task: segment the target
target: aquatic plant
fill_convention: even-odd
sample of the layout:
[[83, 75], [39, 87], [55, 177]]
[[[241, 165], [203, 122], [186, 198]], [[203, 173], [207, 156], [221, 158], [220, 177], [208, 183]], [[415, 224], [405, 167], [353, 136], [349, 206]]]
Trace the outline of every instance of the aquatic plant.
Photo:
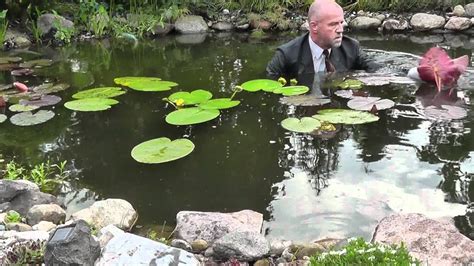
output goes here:
[[281, 123], [281, 126], [286, 129], [294, 132], [305, 133], [309, 133], [314, 131], [321, 127], [321, 122], [318, 120], [314, 118], [310, 117], [304, 117], [300, 119], [296, 118], [288, 118], [284, 119]]
[[171, 88], [178, 85], [177, 83], [169, 81], [164, 81], [159, 78], [153, 77], [121, 77], [119, 78], [115, 78], [114, 81], [117, 84], [128, 87], [135, 90], [140, 91], [147, 91], [151, 92], [172, 90]]
[[168, 162], [179, 159], [186, 156], [191, 153], [194, 149], [194, 144], [189, 140], [184, 138], [171, 141], [170, 139], [165, 137], [161, 137], [143, 142], [134, 147], [131, 152], [131, 156], [138, 162], [151, 164]]
[[334, 124], [361, 124], [374, 122], [379, 120], [379, 117], [370, 113], [361, 111], [350, 110], [340, 109], [323, 109], [325, 110], [320, 110], [317, 114], [312, 116], [312, 117], [317, 119], [321, 121], [325, 121]]
[[80, 99], [66, 102], [64, 106], [68, 109], [76, 111], [88, 112], [97, 111], [102, 111], [110, 109], [113, 105], [118, 104], [119, 102], [113, 99], [105, 98], [82, 98], [84, 99]]
[[53, 20], [53, 25], [56, 30], [54, 37], [55, 39], [65, 43], [68, 44], [70, 43], [72, 38], [73, 38], [75, 33], [73, 27], [67, 27], [63, 26], [59, 18], [59, 16], [55, 16], [57, 17]]
[[47, 110], [40, 110], [35, 113], [29, 112], [24, 112], [18, 113], [10, 117], [10, 122], [15, 125], [22, 126], [28, 126], [37, 125], [45, 122], [51, 119], [55, 116], [54, 112]]

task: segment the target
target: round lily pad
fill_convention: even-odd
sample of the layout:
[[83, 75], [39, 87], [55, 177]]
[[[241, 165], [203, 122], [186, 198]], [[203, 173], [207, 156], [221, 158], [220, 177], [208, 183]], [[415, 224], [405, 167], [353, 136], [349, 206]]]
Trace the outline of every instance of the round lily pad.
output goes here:
[[312, 117], [322, 121], [326, 121], [333, 124], [361, 124], [373, 122], [378, 121], [379, 117], [370, 113], [366, 112], [352, 110], [338, 109], [326, 109], [318, 112], [318, 114], [312, 116]]
[[343, 89], [358, 89], [362, 88], [363, 82], [359, 81], [361, 80], [351, 79], [346, 79], [346, 80], [338, 82], [335, 85], [340, 88]]
[[318, 106], [330, 103], [332, 101], [328, 98], [317, 98], [316, 96], [310, 95], [297, 95], [299, 96], [283, 97], [279, 101], [283, 104], [299, 106]]
[[0, 64], [17, 63], [21, 62], [22, 60], [22, 58], [20, 57], [1, 57], [0, 60]]
[[349, 99], [351, 99], [357, 97], [367, 97], [369, 93], [361, 90], [356, 90], [354, 91], [350, 89], [348, 90], [339, 90], [334, 92], [334, 94], [342, 98]]
[[186, 108], [177, 110], [172, 112], [166, 116], [166, 122], [173, 125], [188, 125], [201, 123], [209, 121], [219, 116], [220, 112], [219, 110], [206, 110], [196, 107]]
[[38, 60], [33, 60], [24, 62], [19, 65], [22, 68], [27, 68], [42, 67], [51, 66], [53, 63], [53, 61], [49, 59], [36, 59]]
[[240, 104], [240, 101], [236, 100], [232, 100], [229, 98], [220, 98], [216, 99], [213, 99], [199, 105], [200, 108], [205, 109], [226, 109], [234, 107]]
[[111, 105], [117, 104], [119, 102], [115, 100], [107, 98], [84, 98], [86, 99], [82, 99], [70, 101], [65, 103], [64, 106], [70, 110], [87, 112], [88, 111], [101, 111], [106, 110], [111, 108]]
[[425, 108], [423, 114], [424, 112], [425, 118], [426, 117], [433, 120], [448, 120], [461, 119], [466, 117], [467, 116], [467, 112], [464, 108], [457, 106], [446, 105], [442, 105], [439, 107], [433, 106], [429, 106]]
[[171, 102], [175, 102], [180, 99], [184, 101], [183, 105], [193, 105], [202, 103], [207, 101], [212, 98], [212, 93], [208, 91], [199, 89], [200, 90], [195, 90], [191, 92], [183, 92], [185, 91], [178, 92], [171, 94], [168, 98]]
[[15, 125], [22, 126], [28, 126], [40, 124], [45, 122], [51, 119], [55, 116], [54, 112], [47, 110], [41, 110], [33, 114], [32, 112], [24, 112], [13, 115], [10, 119], [11, 123]]
[[138, 162], [151, 164], [158, 163], [162, 163], [171, 161], [179, 159], [186, 156], [191, 153], [194, 149], [195, 145], [191, 141], [187, 139], [177, 139], [173, 141], [166, 137], [162, 137], [143, 142], [134, 147], [131, 152], [131, 156]]
[[40, 108], [40, 106], [28, 105], [18, 104], [14, 104], [9, 107], [9, 110], [13, 112], [26, 112], [35, 110], [39, 108]]
[[285, 95], [283, 96], [291, 96], [304, 94], [309, 91], [309, 88], [306, 86], [286, 86], [288, 87], [283, 87], [273, 90], [273, 93]]
[[54, 95], [42, 95], [40, 99], [36, 100], [20, 100], [20, 102], [19, 103], [23, 105], [32, 105], [40, 107], [55, 105], [61, 101], [61, 97]]
[[44, 84], [43, 84], [33, 88], [32, 90], [40, 94], [48, 94], [57, 92], [65, 90], [69, 88], [71, 86], [68, 84], [63, 83], [55, 84], [55, 85], [51, 83], [46, 83]]
[[265, 79], [256, 79], [258, 80], [253, 80], [245, 82], [240, 86], [245, 90], [251, 92], [255, 92], [261, 90], [268, 91], [266, 92], [271, 92], [276, 89], [282, 87], [282, 84], [277, 81], [273, 80]]
[[171, 87], [177, 86], [178, 84], [174, 82], [168, 81], [164, 81], [159, 78], [151, 77], [123, 77], [114, 79], [115, 83], [121, 85], [126, 86], [132, 89], [140, 91], [164, 91], [171, 90]]
[[352, 99], [347, 103], [348, 107], [355, 110], [364, 111], [371, 111], [374, 105], [377, 110], [381, 110], [388, 109], [394, 106], [395, 104], [394, 102], [388, 99], [381, 99], [378, 97], [356, 97]]
[[0, 114], [0, 123], [2, 123], [7, 120], [7, 116], [3, 114]]
[[23, 68], [19, 69], [16, 69], [11, 71], [10, 74], [13, 76], [26, 76], [30, 75], [34, 73], [34, 71], [28, 68]]
[[72, 98], [78, 99], [91, 98], [111, 98], [122, 95], [126, 93], [122, 88], [118, 87], [104, 87], [100, 88], [97, 88], [81, 91], [72, 95]]
[[321, 126], [321, 122], [318, 120], [314, 118], [310, 117], [304, 117], [300, 119], [296, 118], [288, 118], [284, 119], [281, 123], [282, 127], [288, 130], [301, 133], [308, 133], [312, 132], [316, 130]]

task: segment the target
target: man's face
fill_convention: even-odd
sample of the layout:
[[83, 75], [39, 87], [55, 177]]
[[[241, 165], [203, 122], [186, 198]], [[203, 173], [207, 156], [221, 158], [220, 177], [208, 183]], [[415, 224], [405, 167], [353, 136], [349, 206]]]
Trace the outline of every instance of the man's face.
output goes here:
[[324, 12], [318, 20], [313, 20], [309, 22], [311, 36], [314, 42], [324, 49], [329, 49], [335, 47], [339, 47], [342, 41], [344, 17], [342, 8], [335, 6], [329, 6]]

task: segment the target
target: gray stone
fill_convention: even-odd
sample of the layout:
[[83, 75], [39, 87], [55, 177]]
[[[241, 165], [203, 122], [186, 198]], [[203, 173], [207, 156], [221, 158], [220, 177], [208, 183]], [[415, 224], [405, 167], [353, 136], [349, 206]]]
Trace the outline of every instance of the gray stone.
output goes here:
[[37, 18], [37, 26], [42, 35], [45, 35], [49, 33], [52, 29], [56, 29], [57, 31], [56, 24], [63, 28], [71, 30], [74, 30], [74, 24], [72, 21], [68, 20], [63, 17], [59, 15], [51, 14], [44, 14]]
[[303, 259], [303, 257], [311, 256], [317, 253], [324, 252], [328, 251], [325, 247], [317, 243], [304, 243], [300, 244], [295, 244], [291, 245], [290, 250], [291, 248], [291, 253], [295, 255], [297, 259]]
[[31, 226], [27, 224], [21, 223], [7, 223], [6, 226], [7, 230], [10, 230], [20, 232], [32, 231], [33, 230]]
[[26, 190], [25, 192], [21, 193], [16, 196], [6, 205], [5, 205], [4, 209], [0, 209], [0, 211], [14, 210], [21, 214], [22, 217], [26, 216], [30, 208], [35, 205], [42, 204], [59, 204], [57, 198], [52, 195], [38, 191], [34, 190]]
[[210, 246], [208, 244], [205, 240], [199, 239], [195, 240], [191, 243], [192, 250], [196, 252], [201, 252], [205, 250]]
[[460, 233], [451, 221], [439, 221], [427, 218], [426, 216], [419, 214], [398, 214], [385, 217], [380, 221], [375, 230], [372, 241], [388, 245], [395, 244], [399, 245], [403, 242], [412, 256], [430, 265], [456, 265], [467, 264], [473, 261], [474, 257], [474, 242]]
[[8, 202], [18, 195], [27, 191], [33, 190], [34, 191], [39, 191], [39, 187], [35, 184], [29, 181], [23, 180], [10, 180], [0, 179], [0, 203]]
[[445, 19], [443, 17], [436, 15], [424, 13], [418, 13], [414, 15], [413, 15], [410, 21], [410, 23], [412, 26], [414, 30], [421, 31], [431, 30], [441, 28], [443, 27], [445, 23]]
[[5, 231], [6, 230], [6, 226], [2, 224], [0, 224], [0, 231]]
[[[95, 261], [100, 255], [100, 247], [98, 242], [92, 237], [89, 225], [84, 220], [79, 220], [74, 223], [66, 226], [58, 227], [52, 234], [46, 245], [44, 259], [46, 265], [67, 265], [71, 264], [82, 265], [93, 265]], [[55, 239], [55, 234], [60, 230], [65, 230], [68, 229], [72, 230], [63, 238]]]
[[5, 219], [5, 218], [7, 215], [7, 213], [0, 213], [0, 224], [4, 223]]
[[191, 252], [193, 250], [191, 245], [187, 242], [181, 239], [173, 239], [170, 244], [173, 248], [174, 247], [185, 250]]
[[471, 4], [468, 4], [464, 6], [465, 12], [465, 16], [470, 17], [474, 17], [474, 3], [469, 3]]
[[469, 18], [459, 17], [451, 17], [445, 25], [444, 28], [450, 30], [459, 31], [467, 29], [471, 26], [471, 21]]
[[270, 266], [271, 264], [269, 260], [270, 259], [261, 259], [257, 261], [254, 264], [254, 266]]
[[235, 231], [227, 234], [215, 241], [212, 247], [214, 254], [213, 256], [218, 259], [223, 260], [234, 258], [240, 261], [254, 261], [259, 259], [267, 255], [270, 251], [268, 242], [263, 236], [257, 233], [253, 232], [243, 232]]
[[282, 253], [281, 258], [282, 258], [286, 261], [289, 262], [295, 260], [296, 258], [292, 252], [291, 251], [291, 247], [289, 247], [285, 249]]
[[375, 18], [360, 16], [362, 17], [357, 17], [350, 22], [349, 25], [352, 29], [357, 30], [374, 29], [378, 28], [381, 24], [382, 23], [379, 19]]
[[176, 248], [170, 247], [162, 243], [128, 233], [116, 231], [113, 233], [113, 238], [108, 241], [104, 248], [100, 257], [95, 265], [99, 266], [106, 265], [199, 265], [199, 261], [189, 252]]
[[132, 228], [138, 218], [138, 214], [130, 203], [122, 199], [105, 199], [107, 200], [98, 201], [88, 208], [79, 211], [71, 215], [71, 220], [84, 220], [88, 223], [95, 228], [99, 230], [104, 227], [108, 225], [112, 224], [120, 228], [128, 231]]
[[[17, 30], [8, 29], [5, 36], [5, 40], [10, 40], [14, 43], [14, 47], [17, 48], [26, 48], [30, 46], [31, 45], [31, 41], [29, 40], [27, 35], [23, 33], [16, 31]], [[16, 180], [19, 181], [21, 180]]]
[[249, 210], [244, 210], [239, 212], [229, 213], [207, 212], [182, 211], [177, 214], [177, 224], [175, 230], [176, 238], [183, 239], [190, 243], [197, 239], [202, 239], [211, 244], [217, 239], [230, 232], [239, 232], [247, 231], [259, 234], [263, 223], [263, 214]]
[[38, 231], [43, 231], [48, 232], [57, 227], [56, 224], [53, 223], [48, 221], [41, 221], [37, 224], [33, 225], [33, 230]]
[[453, 14], [454, 16], [463, 17], [465, 14], [466, 13], [464, 7], [461, 5], [456, 5], [453, 9]]
[[238, 25], [236, 28], [239, 30], [245, 30], [249, 29], [250, 25], [249, 23], [245, 23], [245, 24]]
[[270, 249], [270, 255], [275, 256], [280, 256], [286, 248], [287, 248], [292, 245], [292, 241], [276, 239], [272, 239], [269, 241]]
[[408, 22], [405, 20], [387, 19], [382, 23], [382, 27], [384, 30], [393, 31], [400, 31], [407, 30], [409, 26]]
[[206, 23], [202, 17], [198, 16], [191, 15], [189, 16], [185, 16], [178, 18], [176, 22], [175, 23], [175, 29], [179, 32], [184, 34], [197, 33], [202, 33], [207, 31], [208, 27]]
[[154, 35], [165, 35], [172, 31], [174, 29], [174, 25], [169, 23], [164, 23], [162, 24], [158, 23], [151, 29], [151, 33]]
[[383, 14], [379, 14], [374, 17], [382, 22], [385, 20], [386, 16]]
[[40, 204], [32, 207], [28, 212], [27, 217], [27, 221], [30, 225], [34, 225], [42, 221], [47, 221], [51, 222], [55, 224], [59, 224], [64, 222], [66, 217], [66, 212], [59, 205], [55, 204]]
[[233, 29], [234, 28], [232, 24], [233, 23], [227, 22], [218, 22], [213, 24], [212, 24], [211, 28], [212, 28], [219, 31], [229, 31]]

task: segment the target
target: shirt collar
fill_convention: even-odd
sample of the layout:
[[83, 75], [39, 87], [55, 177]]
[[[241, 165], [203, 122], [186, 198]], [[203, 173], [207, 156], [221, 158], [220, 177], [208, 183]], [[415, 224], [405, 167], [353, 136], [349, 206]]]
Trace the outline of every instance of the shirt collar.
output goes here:
[[[309, 43], [309, 44], [312, 56], [313, 56], [313, 59], [320, 59], [322, 56], [324, 49], [323, 49], [314, 42], [312, 41], [311, 36], [308, 37]], [[331, 52], [331, 49], [328, 49], [330, 55]]]

